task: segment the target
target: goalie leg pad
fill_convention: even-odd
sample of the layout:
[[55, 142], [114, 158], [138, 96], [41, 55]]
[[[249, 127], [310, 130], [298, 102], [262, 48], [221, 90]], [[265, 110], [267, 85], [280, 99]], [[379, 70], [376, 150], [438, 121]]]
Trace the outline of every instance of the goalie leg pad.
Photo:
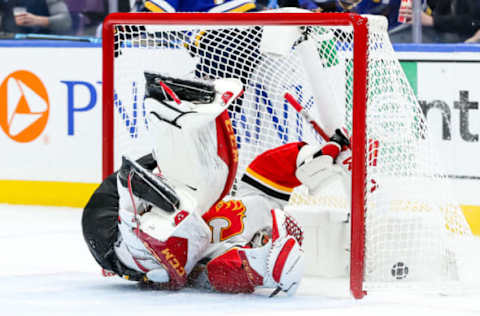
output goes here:
[[147, 97], [145, 101], [147, 108], [149, 124], [149, 132], [154, 142], [153, 151], [159, 167], [163, 175], [177, 187], [182, 185], [191, 189], [190, 194], [198, 201], [198, 208], [202, 211], [206, 211], [230, 191], [236, 172], [238, 161], [238, 155], [235, 137], [226, 108], [242, 94], [242, 85], [240, 81], [232, 78], [220, 79], [209, 82], [201, 81], [197, 82], [165, 77], [159, 74], [146, 74], [147, 82]]
[[294, 295], [298, 288], [304, 273], [304, 254], [301, 248], [301, 244], [303, 240], [303, 233], [300, 227], [296, 225], [289, 224], [293, 219], [284, 212], [279, 210], [271, 210], [272, 220], [272, 239], [269, 243], [269, 253], [267, 259], [266, 275], [267, 277], [264, 283], [265, 287], [277, 287], [271, 296], [276, 295], [279, 291], [283, 291], [290, 295]]
[[[325, 56], [319, 55], [314, 39], [307, 39], [296, 46], [296, 50], [301, 58], [307, 77], [312, 84], [312, 90], [315, 101], [318, 108], [319, 122], [328, 135], [333, 135], [336, 128], [344, 125], [345, 111], [346, 107], [344, 97], [345, 93], [345, 87], [333, 85], [334, 82], [340, 82], [344, 80], [345, 70], [343, 63], [335, 62], [326, 62]], [[331, 30], [322, 35], [322, 40], [329, 41], [334, 35]], [[331, 47], [329, 53], [332, 57], [337, 55], [335, 47]]]
[[154, 156], [163, 175], [177, 187], [176, 183], [190, 188], [190, 194], [197, 200], [200, 211], [206, 211], [230, 191], [235, 176], [238, 163], [238, 151], [232, 126], [228, 114], [224, 112], [202, 128], [196, 129], [179, 129], [164, 121], [152, 119], [149, 126], [151, 135], [154, 140]]
[[269, 283], [267, 280], [264, 285], [268, 287], [274, 287], [285, 292], [289, 295], [295, 294], [298, 288], [304, 272], [304, 256], [303, 252], [295, 238], [291, 236], [273, 243], [267, 261], [267, 275], [271, 278]]

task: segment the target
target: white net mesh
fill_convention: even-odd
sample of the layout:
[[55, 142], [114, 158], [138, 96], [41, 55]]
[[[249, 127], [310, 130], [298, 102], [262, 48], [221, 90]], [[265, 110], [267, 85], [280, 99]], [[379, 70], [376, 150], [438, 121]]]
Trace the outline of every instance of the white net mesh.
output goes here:
[[[470, 237], [471, 233], [460, 208], [450, 193], [451, 186], [448, 179], [441, 175], [441, 167], [433, 149], [424, 116], [395, 56], [386, 32], [370, 31], [369, 36], [369, 51], [367, 121], [367, 140], [378, 142], [378, 154], [372, 154], [373, 146], [367, 146], [367, 184], [376, 181], [378, 188], [372, 192], [367, 190], [366, 207], [365, 279], [370, 286], [393, 279], [404, 282], [433, 281], [439, 284], [445, 281], [458, 279], [458, 262], [455, 258], [456, 246], [448, 243], [458, 237]], [[369, 29], [375, 31], [378, 27], [372, 19]], [[376, 162], [371, 158], [376, 155]]]
[[[258, 154], [270, 148], [292, 141], [320, 139], [284, 99], [284, 93], [288, 91], [298, 98], [308, 110], [313, 107], [313, 98], [309, 84], [302, 69], [301, 62], [295, 52], [281, 58], [266, 58], [259, 53], [261, 34], [261, 27], [243, 27], [239, 28], [215, 26], [202, 27], [142, 26], [142, 31], [132, 32], [138, 30], [138, 26], [118, 26], [119, 57], [115, 58], [115, 87], [116, 97], [115, 106], [117, 110], [129, 107], [137, 112], [137, 121], [126, 119], [117, 123], [118, 128], [125, 130], [125, 124], [129, 132], [116, 138], [116, 152], [120, 154], [126, 150], [131, 151], [133, 155], [141, 155], [150, 151], [150, 147], [139, 148], [135, 139], [133, 147], [127, 144], [133, 139], [139, 138], [145, 133], [144, 108], [142, 103], [145, 81], [143, 77], [143, 71], [158, 72], [171, 76], [189, 79], [240, 78], [244, 86], [245, 93], [229, 110], [239, 147], [240, 161], [239, 170], [244, 170], [246, 165]], [[181, 29], [181, 31], [168, 31], [168, 29]]]
[[[367, 175], [365, 187], [366, 207], [365, 282], [370, 287], [387, 282], [406, 284], [413, 282], [440, 282], [459, 279], [459, 259], [454, 242], [472, 235], [458, 205], [449, 193], [448, 179], [442, 176], [431, 147], [424, 117], [390, 44], [384, 20], [380, 18], [370, 18], [369, 27], [367, 129]], [[240, 78], [244, 86], [245, 94], [229, 109], [239, 148], [239, 177], [253, 157], [268, 149], [291, 141], [323, 142], [320, 138], [284, 99], [284, 93], [288, 91], [319, 121], [322, 115], [312, 93], [312, 83], [307, 78], [302, 58], [293, 45], [288, 54], [275, 56], [262, 54], [259, 49], [263, 28], [259, 26], [192, 26], [132, 25], [127, 23], [116, 26], [114, 73], [115, 101], [115, 168], [119, 166], [121, 154], [126, 153], [136, 158], [152, 151], [147, 132], [148, 126], [143, 100], [145, 83], [143, 71], [156, 72], [175, 77], [190, 79]], [[331, 98], [340, 99], [345, 107], [345, 125], [352, 134], [353, 80], [353, 31], [351, 27], [303, 26], [304, 39], [314, 42], [322, 66], [331, 73]], [[310, 196], [300, 187], [291, 198], [291, 206], [312, 206], [330, 209], [349, 209], [349, 199], [340, 186], [332, 186], [316, 197]]]

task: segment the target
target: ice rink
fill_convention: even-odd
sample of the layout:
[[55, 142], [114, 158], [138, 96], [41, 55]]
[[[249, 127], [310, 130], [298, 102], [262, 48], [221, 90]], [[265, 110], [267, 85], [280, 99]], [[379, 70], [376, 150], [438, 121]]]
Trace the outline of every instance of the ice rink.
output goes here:
[[480, 315], [480, 292], [451, 296], [437, 294], [419, 295], [406, 292], [373, 294], [360, 301], [353, 300], [323, 279], [305, 278], [296, 296], [290, 297], [281, 294], [271, 299], [263, 292], [250, 295], [228, 295], [189, 289], [173, 292], [140, 289], [135, 283], [117, 278], [105, 278], [101, 276], [99, 267], [91, 256], [83, 240], [80, 223], [81, 209], [4, 205], [0, 204], [0, 315], [72, 315], [112, 315], [116, 316], [127, 315], [234, 315], [355, 315], [382, 316], [403, 315], [446, 315], [450, 316], [465, 315]]

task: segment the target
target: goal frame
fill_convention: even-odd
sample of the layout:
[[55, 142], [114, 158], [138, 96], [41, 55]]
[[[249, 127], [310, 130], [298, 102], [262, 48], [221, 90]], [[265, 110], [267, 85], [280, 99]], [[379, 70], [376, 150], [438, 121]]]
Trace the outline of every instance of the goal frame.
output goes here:
[[353, 48], [353, 105], [352, 165], [351, 216], [350, 290], [353, 296], [358, 299], [362, 298], [366, 293], [363, 289], [365, 243], [365, 197], [366, 175], [366, 114], [368, 75], [368, 18], [352, 13], [268, 13], [263, 13], [118, 13], [112, 13], [104, 20], [102, 34], [103, 38], [102, 49], [103, 73], [102, 77], [103, 85], [102, 168], [102, 180], [114, 172], [114, 29], [116, 25], [127, 24], [174, 25], [311, 25], [336, 26], [352, 26], [354, 43]]

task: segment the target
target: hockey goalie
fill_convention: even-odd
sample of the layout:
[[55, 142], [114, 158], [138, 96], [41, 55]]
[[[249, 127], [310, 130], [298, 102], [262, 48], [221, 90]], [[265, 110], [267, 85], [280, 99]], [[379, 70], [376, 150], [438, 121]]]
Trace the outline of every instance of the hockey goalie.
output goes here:
[[243, 93], [241, 81], [234, 79], [220, 79], [209, 82], [182, 80], [145, 72], [147, 85], [145, 98], [149, 121], [149, 132], [154, 143], [152, 153], [134, 161], [124, 156], [121, 168], [106, 179], [95, 192], [85, 208], [82, 219], [83, 234], [91, 253], [102, 268], [126, 279], [159, 285], [163, 288], [175, 290], [191, 286], [232, 293], [250, 293], [259, 288], [271, 288], [274, 295], [281, 291], [291, 295], [295, 293], [300, 283], [304, 271], [303, 235], [302, 230], [292, 217], [283, 211], [294, 188], [303, 184], [313, 193], [319, 190], [336, 171], [334, 162], [349, 144], [348, 139], [338, 130], [325, 145], [310, 145], [303, 142], [290, 143], [267, 151], [255, 158], [245, 170], [234, 199], [227, 199], [237, 171], [238, 155], [234, 133], [226, 108]]

